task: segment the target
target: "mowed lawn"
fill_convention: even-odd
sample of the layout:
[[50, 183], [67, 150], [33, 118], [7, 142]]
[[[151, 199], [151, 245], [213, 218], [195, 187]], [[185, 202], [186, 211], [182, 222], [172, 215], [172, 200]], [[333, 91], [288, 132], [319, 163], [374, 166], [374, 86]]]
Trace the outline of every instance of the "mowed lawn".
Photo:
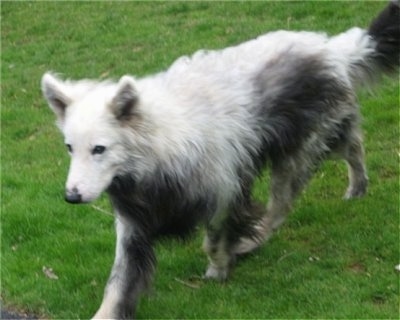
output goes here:
[[[202, 48], [214, 49], [236, 44], [266, 32], [279, 29], [324, 31], [332, 35], [354, 26], [366, 26], [387, 3], [357, 1], [345, 2], [33, 2], [1, 2], [1, 305], [10, 309], [24, 311], [44, 318], [59, 319], [90, 318], [101, 302], [104, 287], [114, 258], [114, 229], [110, 206], [105, 196], [92, 204], [75, 206], [64, 203], [63, 194], [69, 159], [60, 134], [54, 125], [54, 116], [41, 96], [40, 79], [45, 70], [53, 70], [71, 78], [117, 78], [127, 73], [142, 76], [165, 69], [178, 57]], [[344, 162], [326, 162], [297, 202], [292, 214], [284, 225], [268, 243], [253, 254], [239, 261], [229, 281], [225, 283], [204, 282], [201, 277], [208, 262], [201, 249], [203, 228], [186, 241], [164, 239], [157, 244], [158, 268], [153, 287], [142, 297], [136, 313], [139, 318], [372, 318], [399, 318], [399, 273], [394, 269], [399, 262], [399, 82], [385, 77], [375, 91], [361, 90], [360, 95], [370, 187], [366, 198], [348, 201], [341, 200], [347, 185], [347, 171]], [[268, 196], [268, 171], [256, 183], [254, 197], [266, 203]]]

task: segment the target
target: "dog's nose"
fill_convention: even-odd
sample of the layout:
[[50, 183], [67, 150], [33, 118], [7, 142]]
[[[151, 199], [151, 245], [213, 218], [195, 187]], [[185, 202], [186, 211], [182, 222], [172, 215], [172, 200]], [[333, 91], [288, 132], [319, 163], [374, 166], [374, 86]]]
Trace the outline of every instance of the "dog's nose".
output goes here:
[[67, 190], [65, 196], [65, 201], [75, 204], [83, 202], [82, 201], [82, 197], [78, 190], [75, 188], [71, 189], [73, 190]]

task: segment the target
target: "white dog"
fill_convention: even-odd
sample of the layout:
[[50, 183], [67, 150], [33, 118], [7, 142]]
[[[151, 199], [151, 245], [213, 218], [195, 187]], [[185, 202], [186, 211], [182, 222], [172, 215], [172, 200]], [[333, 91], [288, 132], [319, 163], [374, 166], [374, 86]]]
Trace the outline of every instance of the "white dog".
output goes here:
[[[149, 283], [155, 266], [152, 244], [159, 234], [184, 234], [203, 221], [208, 229], [204, 244], [210, 263], [206, 273], [207, 278], [226, 279], [237, 255], [255, 249], [284, 221], [294, 199], [303, 188], [323, 159], [333, 152], [342, 156], [348, 163], [350, 183], [345, 198], [362, 196], [366, 192], [367, 180], [359, 122], [359, 111], [355, 89], [376, 74], [399, 70], [399, 4], [392, 1], [367, 30], [355, 28], [332, 38], [316, 33], [278, 31], [221, 51], [197, 52], [191, 57], [181, 57], [165, 72], [139, 79], [124, 75], [119, 82], [64, 81], [47, 72], [42, 78], [42, 91], [57, 118], [58, 125], [65, 137], [65, 143], [71, 156], [71, 164], [66, 185], [66, 200], [71, 203], [85, 203], [95, 200], [104, 190], [108, 193], [115, 209], [117, 238], [115, 262], [105, 291], [103, 303], [94, 318], [126, 318], [133, 317], [138, 296]], [[271, 196], [266, 209], [251, 201], [251, 189], [255, 178], [267, 164], [272, 169]]]

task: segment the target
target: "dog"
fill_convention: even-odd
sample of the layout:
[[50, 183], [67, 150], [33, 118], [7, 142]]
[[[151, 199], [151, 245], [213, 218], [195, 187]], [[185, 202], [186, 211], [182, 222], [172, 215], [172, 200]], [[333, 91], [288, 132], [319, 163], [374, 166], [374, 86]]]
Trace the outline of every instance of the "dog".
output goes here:
[[[44, 74], [41, 83], [43, 95], [56, 116], [58, 128], [62, 131], [71, 160], [64, 199], [70, 203], [88, 203], [98, 198], [103, 191], [107, 192], [114, 208], [117, 239], [115, 259], [101, 305], [93, 318], [114, 319], [134, 317], [139, 294], [149, 285], [155, 268], [154, 241], [161, 235], [185, 235], [201, 222], [207, 227], [203, 246], [210, 261], [204, 277], [222, 281], [227, 278], [237, 256], [254, 250], [267, 240], [284, 221], [295, 198], [303, 189], [323, 160], [333, 153], [347, 161], [349, 182], [344, 198], [362, 197], [366, 192], [368, 181], [364, 159], [359, 110], [355, 91], [358, 87], [367, 85], [379, 75], [398, 72], [399, 63], [399, 1], [391, 1], [366, 30], [354, 28], [331, 38], [319, 33], [278, 31], [269, 33], [244, 43], [217, 51], [199, 51], [192, 55], [179, 58], [166, 71], [139, 79], [126, 74], [118, 81], [64, 80], [50, 72]], [[251, 200], [252, 185], [256, 178], [267, 165], [271, 171], [271, 189], [269, 202], [265, 208]]]

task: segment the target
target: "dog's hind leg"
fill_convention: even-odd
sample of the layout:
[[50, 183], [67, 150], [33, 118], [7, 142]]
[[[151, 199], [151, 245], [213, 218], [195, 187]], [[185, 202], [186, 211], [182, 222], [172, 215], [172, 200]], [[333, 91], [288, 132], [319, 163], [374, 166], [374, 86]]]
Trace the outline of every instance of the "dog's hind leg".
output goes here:
[[93, 319], [133, 319], [138, 296], [149, 283], [153, 272], [155, 261], [153, 250], [149, 241], [137, 232], [130, 221], [118, 215], [117, 214], [116, 225], [117, 237], [116, 254], [114, 264], [107, 284], [105, 290], [102, 304]]
[[265, 214], [253, 228], [257, 234], [253, 237], [242, 237], [234, 249], [235, 254], [244, 254], [252, 251], [258, 247], [270, 238], [275, 230], [284, 222], [292, 207], [292, 204], [296, 197], [303, 189], [313, 172], [313, 166], [309, 166], [306, 161], [302, 161], [301, 157], [296, 159], [292, 158], [272, 166], [271, 178], [270, 197]]
[[341, 149], [341, 154], [345, 160], [348, 167], [349, 185], [344, 197], [346, 199], [364, 196], [367, 190], [368, 182], [368, 178], [365, 164], [364, 155], [364, 151], [362, 142], [362, 138], [361, 134], [358, 129], [353, 129], [349, 136], [349, 137], [345, 144], [344, 148]]

